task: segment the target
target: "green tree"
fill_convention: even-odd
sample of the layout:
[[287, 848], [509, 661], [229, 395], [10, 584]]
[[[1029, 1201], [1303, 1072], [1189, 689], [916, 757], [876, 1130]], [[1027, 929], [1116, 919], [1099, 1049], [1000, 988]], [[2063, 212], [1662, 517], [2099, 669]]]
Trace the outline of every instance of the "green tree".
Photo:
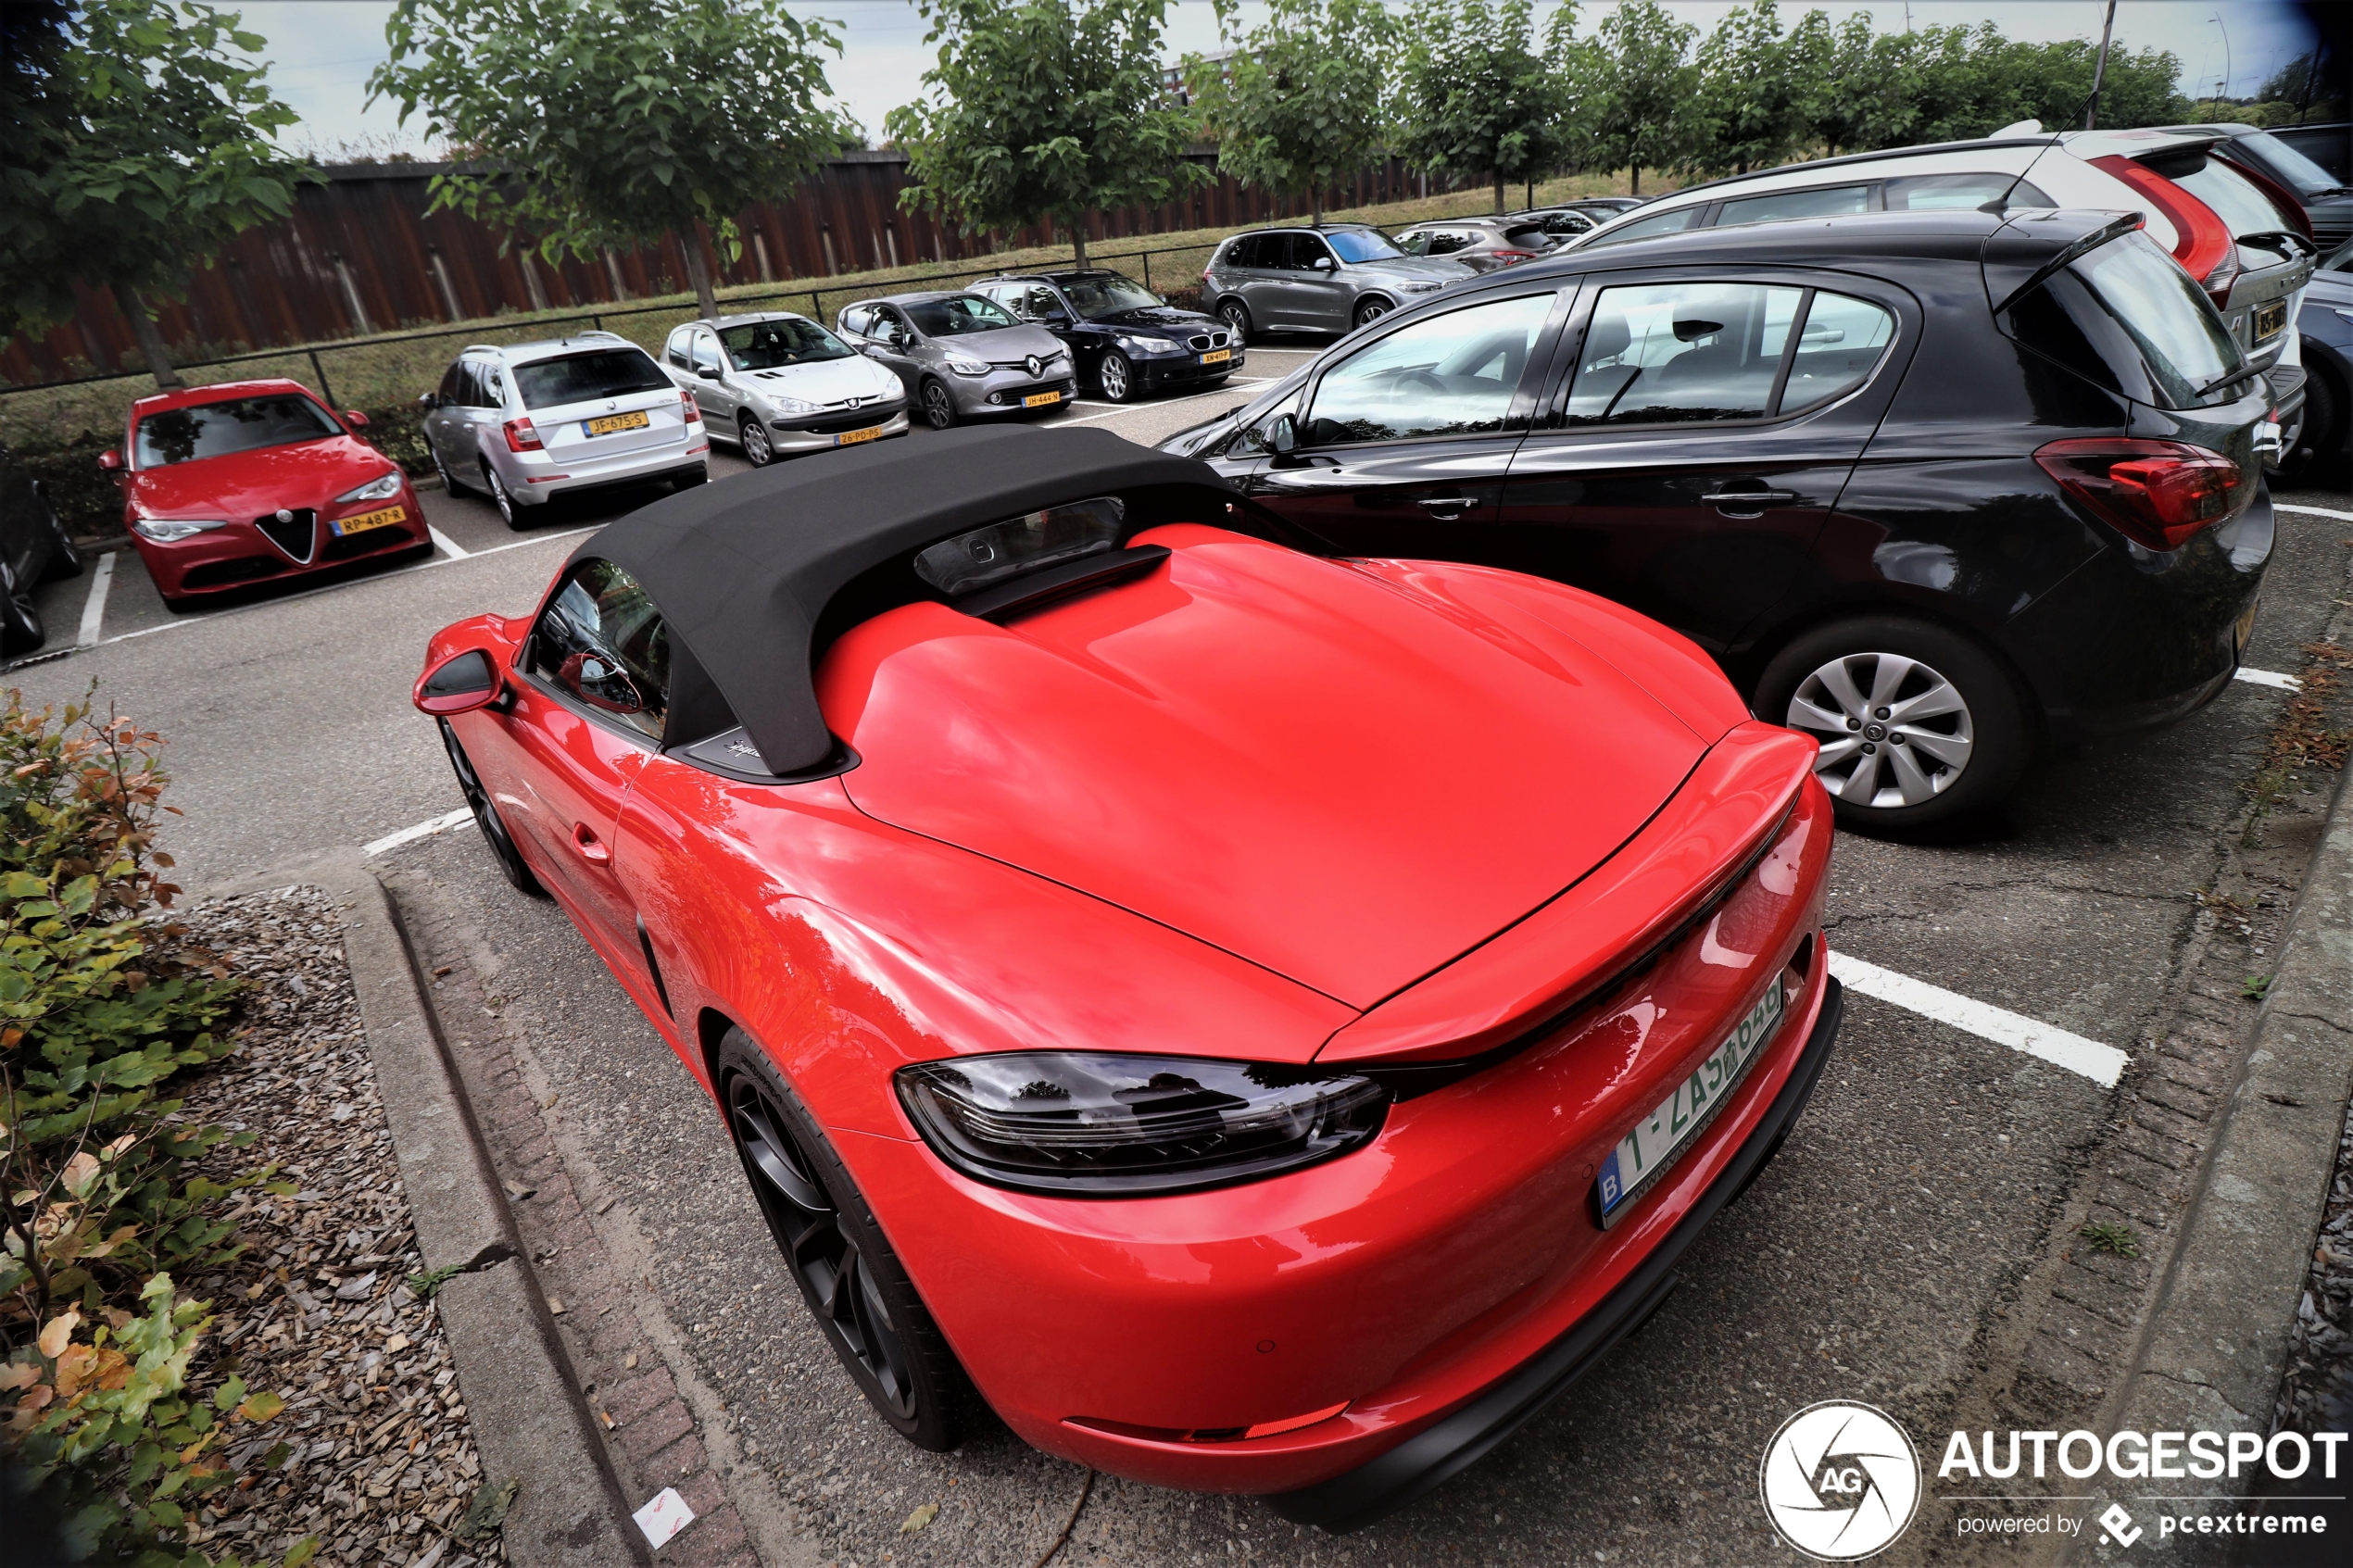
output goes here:
[[297, 118], [269, 91], [265, 66], [250, 61], [267, 41], [243, 30], [239, 16], [174, 0], [85, 0], [59, 17], [11, 18], [8, 80], [9, 135], [0, 157], [0, 334], [69, 320], [76, 307], [72, 280], [112, 290], [159, 388], [182, 385], [154, 318], [154, 302], [182, 297], [193, 271], [245, 228], [291, 212], [295, 188], [311, 171], [275, 147], [275, 134]]
[[1188, 56], [1183, 68], [1206, 129], [1218, 144], [1220, 168], [1247, 186], [1310, 199], [1315, 221], [1321, 223], [1325, 193], [1337, 180], [1354, 174], [1375, 157], [1387, 143], [1386, 78], [1396, 26], [1378, 0], [1273, 0], [1265, 21], [1244, 35], [1239, 29], [1236, 0], [1217, 0], [1222, 39], [1232, 48], [1224, 63]]
[[605, 245], [647, 244], [675, 232], [702, 312], [717, 312], [712, 280], [695, 225], [707, 223], [731, 260], [742, 250], [734, 215], [760, 198], [780, 194], [857, 139], [856, 127], [825, 102], [831, 92], [822, 56], [841, 46], [827, 23], [796, 18], [782, 0], [399, 0], [385, 26], [391, 56], [370, 78], [371, 96], [396, 99], [404, 121], [422, 109], [425, 133], [466, 149], [482, 169], [436, 175], [430, 210], [455, 209], [535, 232], [543, 256], [590, 256]]
[[921, 0], [937, 56], [922, 79], [923, 97], [889, 112], [886, 128], [910, 156], [910, 184], [900, 194], [901, 207], [942, 212], [968, 233], [1050, 220], [1067, 229], [1078, 267], [1087, 267], [1085, 217], [1089, 208], [1159, 203], [1211, 176], [1182, 158], [1197, 130], [1196, 118], [1164, 92], [1158, 56], [1166, 0]]
[[[1479, 175], [1492, 182], [1496, 212], [1504, 211], [1505, 184], [1547, 173], [1566, 160], [1575, 141], [1570, 76], [1561, 57], [1538, 42], [1531, 0], [1417, 0], [1406, 17], [1398, 89], [1401, 138], [1405, 156], [1434, 172]], [[1563, 6], [1549, 36], [1555, 43], [1568, 40], [1574, 4]]]
[[1783, 31], [1774, 0], [1755, 0], [1755, 4], [1732, 8], [1700, 45], [1694, 61], [1702, 82], [1696, 118], [1706, 125], [1705, 138], [1696, 142], [1690, 155], [1693, 167], [1706, 173], [1744, 173], [1752, 168], [1774, 165], [1793, 155], [1806, 139], [1810, 89], [1814, 86], [1806, 56], [1793, 50], [1794, 40]]
[[1593, 62], [1592, 144], [1599, 168], [1629, 168], [1635, 194], [1639, 194], [1642, 167], [1667, 168], [1685, 163], [1706, 132], [1706, 123], [1699, 99], [1700, 71], [1691, 57], [1697, 29], [1677, 21], [1653, 0], [1628, 0], [1601, 23]]

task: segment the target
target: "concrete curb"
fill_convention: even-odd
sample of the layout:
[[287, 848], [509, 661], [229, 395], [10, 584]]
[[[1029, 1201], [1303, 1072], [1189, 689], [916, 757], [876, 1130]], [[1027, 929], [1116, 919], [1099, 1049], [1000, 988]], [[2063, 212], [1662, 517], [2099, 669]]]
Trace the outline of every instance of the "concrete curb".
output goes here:
[[[2353, 1083], [2353, 772], [2340, 784], [2303, 885], [2244, 1063], [2124, 1383], [2110, 1409], [2109, 1431], [2268, 1431], [2330, 1184]], [[2161, 1547], [2153, 1533], [2137, 1547], [2133, 1559], [2186, 1562], [2213, 1543], [2175, 1537]], [[2210, 1494], [2218, 1482], [2149, 1478], [2130, 1483], [2136, 1493], [2192, 1496]], [[2080, 1546], [2077, 1559], [2107, 1554]]]
[[488, 1479], [520, 1483], [502, 1529], [509, 1561], [522, 1568], [599, 1568], [650, 1561], [589, 1416], [439, 1030], [394, 903], [355, 849], [202, 892], [208, 898], [307, 882], [328, 889], [341, 913], [346, 950], [422, 1256], [428, 1269], [473, 1267], [448, 1278], [435, 1296]]

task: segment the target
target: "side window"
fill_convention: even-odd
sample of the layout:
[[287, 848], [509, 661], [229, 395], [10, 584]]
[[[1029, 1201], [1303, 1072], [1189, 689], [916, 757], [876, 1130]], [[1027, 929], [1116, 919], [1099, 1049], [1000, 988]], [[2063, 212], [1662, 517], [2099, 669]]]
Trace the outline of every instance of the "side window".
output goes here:
[[462, 361], [459, 367], [459, 387], [461, 403], [466, 407], [484, 408], [492, 406], [483, 382], [484, 367], [480, 361]]
[[1786, 415], [1839, 398], [1861, 384], [1884, 354], [1894, 333], [1893, 314], [1876, 304], [1836, 294], [1817, 292], [1810, 302], [1778, 411]]
[[1468, 247], [1474, 241], [1474, 235], [1465, 230], [1432, 231], [1427, 255], [1441, 256], [1455, 253]]
[[1226, 264], [1232, 267], [1255, 268], [1265, 265], [1263, 258], [1265, 244], [1265, 236], [1252, 235], [1242, 236], [1233, 241], [1227, 255]]
[[1069, 313], [1059, 297], [1052, 289], [1042, 285], [1029, 287], [1024, 304], [1024, 313], [1034, 319], [1042, 320], [1056, 316], [1067, 317]]
[[690, 368], [686, 345], [695, 330], [690, 326], [684, 326], [675, 330], [669, 335], [665, 347], [665, 358], [671, 364], [681, 369]]
[[1696, 226], [1705, 208], [1704, 203], [1642, 218], [1612, 230], [1592, 242], [1597, 245], [1614, 244], [1684, 231]]
[[972, 290], [1018, 316], [1022, 313], [1022, 301], [1026, 291], [1025, 285], [1015, 284], [977, 285]]
[[1868, 183], [1846, 186], [1780, 192], [1725, 202], [1717, 220], [1717, 227], [1865, 212], [1872, 209], [1871, 188]]
[[497, 408], [503, 408], [506, 396], [506, 385], [502, 368], [497, 364], [485, 363], [480, 367], [484, 407]]
[[1305, 445], [1325, 445], [1432, 436], [1491, 433], [1516, 427], [1511, 419], [1512, 403], [1554, 300], [1550, 292], [1488, 303], [1417, 320], [1362, 347], [1325, 373], [1315, 388], [1303, 438]]
[[1428, 230], [1411, 229], [1392, 236], [1393, 242], [1401, 251], [1412, 256], [1420, 256], [1428, 254], [1432, 237]]
[[1319, 260], [1329, 259], [1331, 253], [1323, 239], [1314, 234], [1296, 233], [1290, 236], [1289, 265], [1290, 270], [1302, 271], [1312, 270]]
[[1598, 297], [1581, 346], [1562, 423], [1570, 427], [1607, 424], [1646, 424], [1763, 418], [1767, 414], [1804, 291], [1793, 287], [1690, 282], [1606, 288]]
[[670, 675], [670, 648], [665, 625], [654, 605], [632, 577], [610, 562], [590, 559], [575, 569], [542, 615], [530, 642], [530, 672], [556, 687], [568, 700], [614, 718], [653, 740], [661, 739]]
[[447, 370], [437, 388], [438, 398], [445, 407], [461, 402], [461, 362], [453, 362]]
[[1974, 208], [2005, 197], [2012, 207], [2050, 207], [2057, 205], [2038, 188], [2009, 174], [1990, 172], [1924, 175], [1889, 179], [1884, 185], [1884, 205], [1888, 210], [1915, 210]]
[[843, 310], [840, 319], [840, 325], [844, 331], [862, 335], [868, 335], [872, 330], [873, 308], [866, 306], [855, 306]]
[[888, 341], [912, 340], [913, 333], [900, 312], [888, 307], [877, 307], [875, 314], [873, 333]]
[[690, 349], [693, 368], [698, 371], [704, 369], [719, 369], [722, 364], [716, 339], [710, 331], [698, 330], [693, 333]]

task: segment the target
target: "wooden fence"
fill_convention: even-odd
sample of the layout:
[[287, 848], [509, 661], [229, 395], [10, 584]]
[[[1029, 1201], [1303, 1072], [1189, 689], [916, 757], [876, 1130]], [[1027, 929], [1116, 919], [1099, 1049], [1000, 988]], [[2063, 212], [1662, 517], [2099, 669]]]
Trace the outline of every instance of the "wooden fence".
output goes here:
[[[185, 301], [160, 308], [163, 338], [187, 360], [490, 317], [503, 311], [590, 307], [684, 291], [688, 285], [679, 240], [552, 265], [506, 242], [508, 232], [450, 211], [427, 216], [430, 178], [447, 165], [400, 163], [329, 169], [324, 182], [301, 188], [291, 218], [248, 230], [194, 278]], [[739, 218], [744, 250], [730, 263], [698, 234], [721, 286], [827, 277], [848, 271], [985, 256], [990, 249], [1051, 244], [1039, 229], [999, 236], [961, 236], [927, 214], [900, 211], [898, 194], [908, 184], [904, 154], [863, 151], [829, 163], [781, 202], [762, 203]], [[107, 290], [77, 285], [77, 316], [39, 337], [17, 336], [0, 353], [0, 378], [20, 387], [141, 367], [132, 329]], [[1224, 175], [1172, 204], [1089, 213], [1089, 243], [1302, 216], [1304, 207], [1242, 188]], [[1395, 160], [1365, 170], [1327, 198], [1333, 208], [1405, 198], [1420, 190], [1420, 177]], [[1189, 155], [1214, 171], [1214, 153]]]

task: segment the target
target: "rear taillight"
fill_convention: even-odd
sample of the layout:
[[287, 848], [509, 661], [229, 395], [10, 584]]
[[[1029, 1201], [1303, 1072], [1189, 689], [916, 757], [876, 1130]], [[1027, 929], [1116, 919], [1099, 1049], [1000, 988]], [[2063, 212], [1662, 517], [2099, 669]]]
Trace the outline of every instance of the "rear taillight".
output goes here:
[[2181, 185], [2120, 154], [2089, 160], [2121, 181], [2158, 209], [2171, 224], [2177, 234], [2172, 253], [2179, 263], [2220, 306], [2239, 272], [2234, 238], [2228, 227], [2215, 212]]
[[684, 410], [683, 422], [698, 422], [701, 418], [698, 407], [690, 393], [681, 391], [681, 398]]
[[531, 420], [526, 418], [505, 420], [503, 430], [510, 450], [517, 453], [544, 450], [544, 445]]
[[1531, 251], [1512, 249], [1499, 249], [1490, 254], [1500, 259], [1512, 263], [1532, 258], [1537, 253]]
[[2209, 450], [2183, 443], [2138, 439], [2092, 438], [2055, 441], [2035, 451], [2035, 460], [2070, 495], [2130, 539], [2158, 552], [2178, 549], [2198, 533], [2234, 515], [2253, 495], [2246, 474], [2233, 460]]

